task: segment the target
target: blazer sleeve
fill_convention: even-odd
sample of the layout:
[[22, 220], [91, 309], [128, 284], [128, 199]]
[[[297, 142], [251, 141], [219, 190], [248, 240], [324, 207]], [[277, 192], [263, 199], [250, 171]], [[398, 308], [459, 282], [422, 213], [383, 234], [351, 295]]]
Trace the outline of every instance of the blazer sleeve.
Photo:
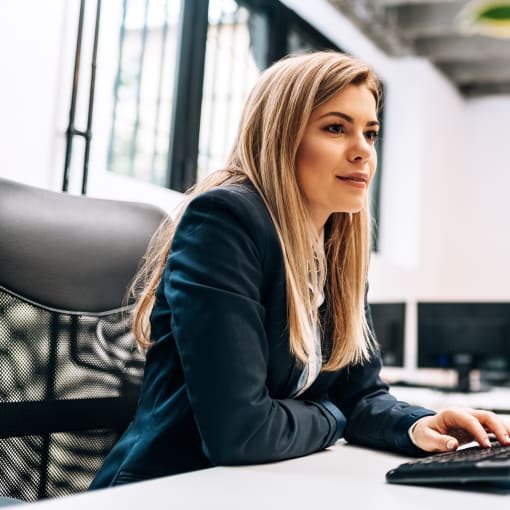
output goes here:
[[[424, 452], [413, 444], [408, 433], [408, 429], [415, 421], [424, 416], [436, 414], [432, 410], [408, 404], [398, 400], [389, 393], [389, 388], [381, 379], [379, 375], [382, 365], [380, 353], [377, 349], [368, 363], [349, 367], [341, 372], [339, 378], [330, 390], [330, 397], [333, 403], [339, 407], [348, 420], [344, 432], [344, 438], [350, 442], [375, 448], [390, 450], [410, 455], [420, 455]], [[373, 333], [373, 325], [369, 306], [366, 302], [365, 309], [367, 321]]]
[[213, 465], [258, 463], [300, 456], [325, 448], [336, 441], [342, 431], [333, 413], [341, 413], [330, 403], [271, 398], [266, 387], [268, 360], [268, 338], [264, 327], [265, 311], [261, 301], [261, 289], [263, 278], [264, 237], [262, 224], [257, 222], [253, 204], [235, 192], [220, 189], [199, 196], [190, 203], [176, 230], [164, 275], [164, 292], [172, 313], [171, 327], [182, 364], [188, 396], [202, 440], [202, 449]]

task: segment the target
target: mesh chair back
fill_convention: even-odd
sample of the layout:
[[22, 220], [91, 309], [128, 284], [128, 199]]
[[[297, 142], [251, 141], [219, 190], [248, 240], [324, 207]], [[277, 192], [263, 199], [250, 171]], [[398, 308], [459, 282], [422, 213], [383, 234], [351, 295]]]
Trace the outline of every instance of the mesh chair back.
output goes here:
[[130, 306], [123, 303], [126, 289], [138, 266], [150, 238], [164, 216], [159, 209], [145, 205], [72, 196], [33, 188], [0, 179], [0, 495], [31, 501], [85, 490], [111, 447], [130, 421], [135, 409], [143, 368], [143, 358], [137, 349], [131, 332]]

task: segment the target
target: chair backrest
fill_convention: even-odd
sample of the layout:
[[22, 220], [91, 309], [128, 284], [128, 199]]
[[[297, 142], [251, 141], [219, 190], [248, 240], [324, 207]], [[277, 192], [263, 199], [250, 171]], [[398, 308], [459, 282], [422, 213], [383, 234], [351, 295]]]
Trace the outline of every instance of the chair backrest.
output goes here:
[[143, 368], [143, 358], [136, 348], [130, 329], [130, 307], [125, 300], [126, 290], [139, 265], [151, 237], [165, 215], [156, 207], [142, 204], [75, 196], [40, 189], [0, 179], [0, 494], [29, 501], [73, 493], [86, 489], [105, 456], [129, 422], [136, 406]]

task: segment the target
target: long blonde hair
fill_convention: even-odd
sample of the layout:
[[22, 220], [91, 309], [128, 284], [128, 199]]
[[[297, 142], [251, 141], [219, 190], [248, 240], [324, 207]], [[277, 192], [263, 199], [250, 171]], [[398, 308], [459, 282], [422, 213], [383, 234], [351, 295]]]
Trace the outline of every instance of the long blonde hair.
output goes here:
[[189, 202], [199, 193], [226, 184], [240, 184], [249, 180], [257, 190], [269, 212], [280, 240], [286, 271], [289, 349], [304, 364], [309, 356], [306, 339], [315, 336], [318, 322], [317, 297], [323, 288], [327, 297], [327, 314], [333, 325], [329, 356], [322, 370], [336, 370], [349, 364], [363, 362], [370, 357], [372, 341], [365, 318], [364, 305], [370, 242], [370, 222], [368, 205], [357, 213], [333, 213], [329, 220], [324, 247], [320, 246], [313, 229], [294, 173], [297, 150], [312, 112], [348, 85], [366, 84], [379, 104], [381, 84], [369, 66], [352, 57], [334, 52], [318, 52], [286, 58], [274, 64], [263, 73], [246, 101], [235, 142], [225, 169], [214, 172], [189, 191], [174, 219], [166, 219], [151, 242], [144, 264], [132, 287], [139, 297], [135, 310], [133, 328], [138, 342], [145, 349], [151, 344], [149, 316], [153, 306], [155, 293], [161, 279], [176, 227]]

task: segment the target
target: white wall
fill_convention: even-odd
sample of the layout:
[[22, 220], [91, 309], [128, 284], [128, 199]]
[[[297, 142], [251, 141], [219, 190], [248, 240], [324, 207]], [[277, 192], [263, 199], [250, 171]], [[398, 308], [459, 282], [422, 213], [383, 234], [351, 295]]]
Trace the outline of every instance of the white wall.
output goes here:
[[459, 199], [455, 206], [459, 208], [456, 234], [451, 243], [451, 285], [462, 295], [476, 296], [481, 299], [510, 300], [510, 234], [510, 145], [509, 140], [510, 96], [501, 98], [491, 97], [468, 101], [465, 108], [462, 128], [466, 161], [463, 171], [459, 173]]
[[49, 188], [55, 174], [50, 166], [55, 137], [55, 111], [59, 103], [68, 98], [60, 92], [60, 68], [64, 49], [62, 35], [64, 27], [64, 20], [67, 14], [65, 1], [37, 2], [30, 0], [10, 0], [0, 2], [0, 61], [2, 65], [2, 77], [0, 84], [0, 175], [9, 178]]
[[[497, 97], [465, 101], [436, 69], [420, 58], [391, 59], [373, 45], [359, 30], [334, 10], [327, 0], [284, 0], [287, 5], [306, 18], [342, 48], [370, 62], [386, 84], [386, 116], [380, 232], [380, 252], [373, 257], [370, 275], [372, 301], [406, 300], [411, 304], [408, 325], [408, 366], [413, 367], [415, 343], [415, 315], [412, 305], [419, 300], [510, 300], [510, 275], [506, 268], [510, 255], [510, 242], [507, 236], [507, 196], [510, 189], [510, 154], [507, 148], [508, 130], [505, 119], [510, 116], [510, 97]], [[0, 59], [3, 69], [0, 91], [0, 176], [59, 190], [63, 166], [64, 132], [67, 122], [78, 0], [1, 0], [0, 5]], [[111, 114], [107, 101], [113, 87], [117, 34], [102, 32], [103, 52], [98, 70], [96, 106], [89, 186], [90, 194], [153, 202], [170, 211], [180, 197], [175, 193], [106, 172], [104, 145], [108, 137], [108, 119]], [[103, 2], [103, 26], [119, 13], [120, 1]], [[77, 143], [74, 162], [77, 167], [81, 164], [80, 147]], [[79, 184], [72, 178], [72, 191], [77, 192]], [[84, 122], [85, 111], [82, 107], [78, 117]], [[83, 67], [83, 77], [89, 72]]]

